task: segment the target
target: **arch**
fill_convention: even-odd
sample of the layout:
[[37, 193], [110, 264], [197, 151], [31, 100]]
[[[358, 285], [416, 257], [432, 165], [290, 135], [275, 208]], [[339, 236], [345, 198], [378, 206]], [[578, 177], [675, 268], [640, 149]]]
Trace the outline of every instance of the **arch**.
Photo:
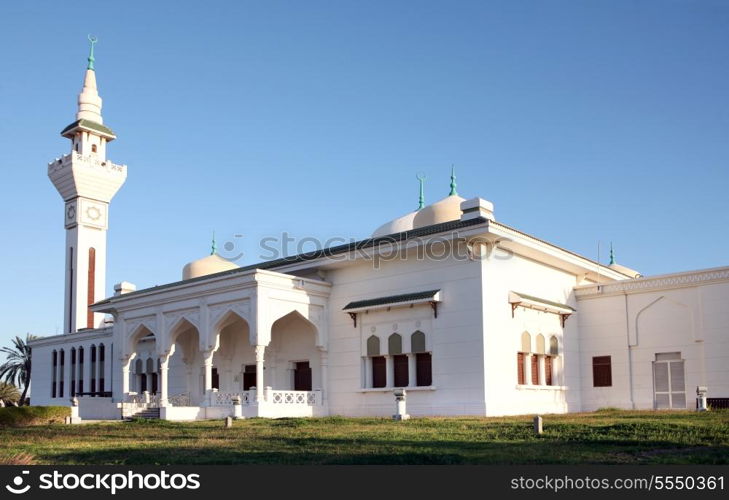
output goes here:
[[134, 368], [134, 373], [138, 375], [144, 373], [144, 363], [141, 358], [137, 358], [135, 361]]
[[544, 354], [546, 353], [545, 348], [545, 338], [541, 333], [536, 336], [536, 344], [535, 353], [538, 354]]
[[380, 340], [376, 335], [371, 335], [367, 340], [367, 356], [380, 356]]
[[124, 354], [128, 359], [132, 359], [136, 354], [137, 343], [147, 337], [153, 337], [156, 343], [156, 336], [152, 330], [144, 322], [135, 327], [127, 338], [126, 352]]
[[402, 354], [402, 336], [397, 333], [392, 333], [388, 338], [388, 355], [395, 355]]
[[[312, 326], [315, 337], [315, 345], [320, 348], [325, 346], [325, 332], [326, 324], [320, 322], [323, 311], [313, 304], [295, 303], [280, 303], [278, 304], [271, 304], [271, 317], [277, 318], [273, 321], [268, 322], [269, 327], [266, 331], [265, 323], [259, 323], [259, 332], [251, 331], [251, 343], [268, 344], [274, 323], [295, 314]], [[255, 338], [258, 333], [269, 336], [266, 338]]]
[[411, 336], [411, 352], [415, 353], [422, 352], [427, 352], [426, 345], [426, 337], [424, 332], [417, 330]]
[[151, 358], [147, 358], [145, 366], [146, 370], [144, 371], [147, 373], [152, 373], [156, 372], [153, 358], [149, 357]]
[[531, 345], [531, 335], [526, 331], [522, 333], [521, 338], [521, 352], [528, 353], [532, 352]]
[[550, 338], [549, 345], [549, 354], [552, 356], [558, 356], [559, 354], [559, 344], [558, 340], [556, 336], [552, 335]]

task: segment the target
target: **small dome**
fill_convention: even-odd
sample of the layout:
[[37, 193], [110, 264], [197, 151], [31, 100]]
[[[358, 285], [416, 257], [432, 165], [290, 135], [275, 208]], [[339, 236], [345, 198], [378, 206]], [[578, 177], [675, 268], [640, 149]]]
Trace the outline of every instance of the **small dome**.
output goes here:
[[437, 202], [427, 206], [417, 212], [413, 222], [413, 227], [418, 228], [460, 219], [462, 213], [461, 208], [461, 204], [465, 199], [457, 195], [451, 195]]
[[415, 217], [418, 212], [414, 211], [384, 224], [377, 229], [372, 233], [372, 237], [374, 238], [407, 231], [413, 229], [413, 222]]
[[216, 254], [212, 254], [200, 259], [190, 262], [183, 267], [182, 279], [185, 280], [213, 274], [238, 268], [238, 266], [231, 261], [224, 258]]

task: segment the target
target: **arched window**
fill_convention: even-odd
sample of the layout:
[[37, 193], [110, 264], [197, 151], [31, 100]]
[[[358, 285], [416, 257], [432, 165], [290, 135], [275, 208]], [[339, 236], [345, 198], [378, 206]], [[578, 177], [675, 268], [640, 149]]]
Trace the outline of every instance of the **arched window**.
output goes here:
[[389, 336], [388, 341], [388, 354], [395, 355], [402, 354], [402, 338], [398, 333], [394, 333]]
[[536, 337], [536, 346], [535, 353], [537, 354], [541, 354], [541, 355], [545, 354], [545, 339], [543, 335], [539, 333]]
[[59, 349], [59, 374], [58, 378], [59, 382], [58, 395], [60, 398], [64, 397], [64, 383], [65, 361], [65, 354], [63, 349]]
[[415, 331], [411, 336], [411, 352], [413, 352], [415, 357], [415, 377], [417, 386], [428, 386], [432, 385], [432, 356], [430, 352], [426, 352], [426, 340], [424, 332], [420, 331]]
[[84, 388], [84, 349], [82, 346], [78, 348], [78, 393], [83, 396]]
[[99, 379], [98, 388], [99, 392], [102, 393], [105, 391], [105, 347], [103, 343], [98, 346], [98, 381]]
[[367, 339], [367, 358], [365, 361], [368, 365], [371, 374], [368, 382], [373, 388], [386, 387], [386, 360], [384, 356], [381, 356], [380, 344], [380, 340], [377, 336], [373, 335]]
[[95, 144], [94, 143], [91, 147], [92, 154], [93, 153], [97, 153], [97, 145]]
[[52, 376], [51, 395], [52, 399], [56, 397], [57, 389], [57, 370], [58, 354], [56, 350], [53, 350], [52, 355]]
[[70, 397], [74, 397], [76, 393], [76, 348], [71, 348], [70, 355], [71, 359], [70, 360], [71, 366], [70, 389]]
[[380, 356], [380, 341], [378, 337], [372, 334], [367, 340], [367, 356]]
[[558, 340], [556, 336], [552, 336], [550, 339], [550, 343], [549, 354], [552, 356], [558, 356], [559, 354], [559, 345]]
[[523, 385], [527, 383], [527, 362], [531, 348], [531, 335], [526, 331], [521, 334], [521, 350], [517, 354], [517, 380], [519, 385]]
[[526, 353], [528, 353], [532, 352], [531, 345], [531, 337], [529, 333], [525, 331], [525, 332], [522, 333], [521, 340], [521, 352]]
[[421, 331], [415, 331], [411, 336], [411, 352], [417, 353], [426, 351], [426, 343], [425, 334]]
[[97, 350], [95, 345], [92, 345], [90, 349], [90, 391], [92, 394], [96, 392], [96, 372], [97, 364], [96, 366], [97, 358]]

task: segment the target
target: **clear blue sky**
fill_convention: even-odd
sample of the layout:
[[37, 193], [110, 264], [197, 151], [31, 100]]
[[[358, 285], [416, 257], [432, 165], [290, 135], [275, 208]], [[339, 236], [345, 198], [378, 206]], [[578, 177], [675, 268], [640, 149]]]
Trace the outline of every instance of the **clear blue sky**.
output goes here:
[[105, 121], [119, 136], [109, 149], [110, 160], [128, 165], [128, 181], [111, 204], [107, 288], [124, 279], [145, 287], [179, 279], [182, 265], [209, 252], [211, 230], [216, 229], [220, 246], [235, 236], [243, 265], [259, 260], [258, 239], [288, 231], [294, 238], [365, 237], [378, 225], [417, 207], [416, 171], [427, 173], [426, 196], [429, 203], [447, 195], [450, 164], [456, 164], [460, 195], [493, 200], [498, 220], [594, 259], [598, 241], [615, 243], [618, 261], [647, 275], [727, 265], [729, 236], [729, 3], [724, 1], [337, 1], [119, 2], [5, 2], [0, 20], [0, 130], [3, 225], [0, 345], [17, 333], [55, 334], [62, 323], [64, 239], [62, 200], [46, 176], [46, 163], [70, 149], [58, 132], [73, 120], [87, 55], [87, 32], [98, 35], [96, 65]]

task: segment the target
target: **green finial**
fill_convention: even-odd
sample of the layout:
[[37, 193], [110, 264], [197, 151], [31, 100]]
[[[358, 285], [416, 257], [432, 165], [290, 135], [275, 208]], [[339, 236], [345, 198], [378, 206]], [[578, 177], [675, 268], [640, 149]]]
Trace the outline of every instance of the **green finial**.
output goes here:
[[612, 241], [610, 244], [610, 250], [609, 265], [613, 265], [617, 262], [615, 262], [615, 258]]
[[425, 174], [420, 173], [416, 174], [416, 178], [419, 182], [419, 191], [418, 210], [423, 209], [425, 205], [424, 200], [424, 182], [426, 178]]
[[453, 165], [452, 168], [450, 180], [451, 180], [450, 185], [450, 191], [449, 196], [459, 195], [458, 194], [456, 190], [457, 185], [456, 182], [455, 168]]
[[211, 255], [212, 255], [216, 254], [217, 250], [217, 247], [215, 237], [215, 231], [213, 231], [212, 241], [211, 250]]
[[93, 36], [94, 35], [89, 34], [88, 39], [90, 43], [90, 52], [88, 58], [88, 64], [87, 69], [94, 70], [95, 70], [94, 65], [95, 58], [94, 57], [94, 47], [97, 42], [97, 37]]

